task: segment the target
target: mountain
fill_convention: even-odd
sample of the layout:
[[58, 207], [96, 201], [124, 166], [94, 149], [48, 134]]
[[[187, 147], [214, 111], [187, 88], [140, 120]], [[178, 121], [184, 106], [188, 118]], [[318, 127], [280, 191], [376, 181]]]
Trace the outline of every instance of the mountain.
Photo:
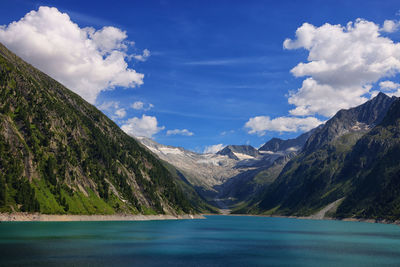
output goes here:
[[[396, 129], [391, 126], [398, 119], [395, 108], [398, 101], [395, 97], [389, 97], [381, 93], [369, 101], [357, 107], [347, 110], [341, 110], [322, 127], [316, 130], [305, 143], [303, 150], [298, 156], [288, 162], [276, 180], [267, 188], [263, 194], [246, 207], [235, 212], [248, 212], [270, 214], [306, 216], [314, 214], [331, 204], [330, 216], [350, 216], [368, 217], [362, 211], [351, 208], [350, 201], [355, 198], [361, 203], [363, 199], [359, 191], [365, 192], [365, 188], [360, 183], [360, 175], [374, 177], [376, 184], [368, 183], [371, 187], [377, 189], [380, 177], [377, 173], [371, 174], [372, 169], [365, 165], [366, 160], [370, 159], [376, 166], [380, 166], [380, 171], [395, 169], [400, 155], [390, 154], [391, 148], [395, 143]], [[384, 146], [372, 150], [371, 143], [372, 136], [377, 136], [377, 131], [382, 132], [380, 141]], [[377, 163], [389, 158], [393, 159], [387, 165]], [[391, 172], [386, 179], [392, 181], [394, 176]], [[392, 131], [393, 136], [389, 135], [382, 135], [388, 131]], [[387, 188], [379, 192], [384, 194], [389, 193]], [[373, 207], [371, 200], [368, 207]], [[369, 154], [364, 156], [361, 151]], [[380, 213], [381, 217], [385, 213]]]
[[361, 131], [365, 132], [371, 129], [381, 121], [387, 112], [391, 104], [397, 97], [390, 97], [380, 92], [375, 98], [357, 107], [346, 110], [341, 110], [322, 127], [315, 131], [307, 140], [304, 146], [304, 152], [309, 153], [335, 140], [335, 139], [348, 133]]
[[0, 44], [0, 212], [25, 211], [36, 211], [53, 214], [92, 214], [137, 213], [149, 214], [164, 213], [173, 214], [198, 212], [185, 195], [173, 176], [155, 156], [122, 131], [118, 126], [94, 107], [56, 81], [23, 61]]
[[244, 145], [229, 145], [215, 154], [200, 154], [177, 147], [162, 145], [148, 138], [140, 137], [138, 140], [158, 157], [175, 168], [178, 173], [194, 188], [198, 194], [210, 204], [224, 209], [229, 208], [240, 203], [248, 200], [260, 191], [271, 184], [279, 174], [286, 162], [295, 156], [296, 152], [290, 150], [273, 152], [271, 151], [259, 151], [252, 146]]
[[228, 145], [220, 151], [215, 154], [222, 155], [226, 155], [231, 158], [236, 160], [251, 159], [257, 158], [260, 154], [257, 149], [249, 145]]
[[391, 106], [386, 116], [381, 123], [358, 141], [346, 158], [344, 166], [337, 179], [341, 181], [345, 181], [352, 177], [350, 181], [352, 189], [337, 210], [335, 216], [340, 217], [352, 217], [397, 220], [400, 220], [400, 212], [399, 208], [400, 204], [400, 99], [398, 99]]
[[273, 152], [290, 150], [291, 151], [297, 151], [301, 150], [304, 145], [309, 137], [313, 134], [313, 132], [322, 127], [324, 125], [321, 125], [314, 129], [302, 134], [296, 138], [292, 139], [283, 140], [279, 138], [273, 138], [269, 141], [259, 148], [259, 151], [271, 151]]
[[162, 145], [148, 138], [141, 137], [136, 139], [161, 159], [174, 166], [189, 183], [205, 198], [211, 203], [217, 195], [217, 190], [213, 187], [223, 184], [228, 179], [236, 175], [242, 171], [235, 167], [238, 161], [225, 155], [213, 154], [200, 154], [177, 147]]

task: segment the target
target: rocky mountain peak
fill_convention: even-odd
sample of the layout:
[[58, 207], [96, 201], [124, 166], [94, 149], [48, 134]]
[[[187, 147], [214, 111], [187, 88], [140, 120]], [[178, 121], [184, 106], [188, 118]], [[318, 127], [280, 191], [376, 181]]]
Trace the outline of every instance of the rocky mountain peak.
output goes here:
[[380, 92], [376, 97], [359, 106], [345, 110], [338, 111], [331, 119], [326, 122], [324, 126], [314, 132], [305, 143], [304, 147], [304, 151], [313, 151], [341, 136], [352, 131], [367, 131], [382, 121], [392, 103], [396, 100], [396, 97], [390, 97]]

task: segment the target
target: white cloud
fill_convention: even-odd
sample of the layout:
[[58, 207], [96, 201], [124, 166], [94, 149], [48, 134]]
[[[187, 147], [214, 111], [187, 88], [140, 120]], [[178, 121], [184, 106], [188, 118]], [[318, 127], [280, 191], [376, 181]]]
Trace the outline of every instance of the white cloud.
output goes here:
[[146, 104], [144, 102], [140, 101], [138, 101], [134, 102], [131, 106], [133, 109], [138, 110], [142, 110], [147, 111], [154, 107], [154, 105], [150, 103]]
[[18, 21], [0, 27], [0, 41], [10, 49], [25, 60], [56, 79], [91, 103], [95, 103], [97, 97], [101, 91], [112, 89], [116, 86], [127, 87], [133, 87], [143, 84], [143, 74], [138, 73], [133, 69], [129, 68], [125, 59], [130, 56], [126, 54], [127, 47], [133, 43], [126, 41], [126, 32], [114, 27], [105, 27], [97, 31], [93, 28], [80, 28], [76, 23], [72, 22], [66, 13], [62, 13], [56, 8], [41, 6], [38, 11], [31, 11]]
[[170, 135], [178, 135], [189, 136], [193, 136], [194, 134], [195, 133], [188, 131], [190, 130], [184, 129], [175, 129], [173, 130], [168, 130], [166, 134], [169, 136]]
[[[388, 96], [393, 96], [400, 97], [400, 84], [390, 81], [386, 80], [388, 81], [383, 81], [379, 83], [380, 90], [385, 92]], [[378, 92], [379, 91], [374, 91], [374, 95], [376, 95]]]
[[222, 144], [217, 144], [215, 145], [206, 146], [203, 152], [205, 154], [210, 154], [210, 153], [214, 154], [218, 152], [224, 148], [226, 146]]
[[140, 118], [134, 117], [127, 120], [121, 127], [122, 130], [129, 135], [138, 137], [142, 137], [142, 136], [151, 138], [152, 136], [165, 128], [164, 126], [158, 126], [158, 123], [156, 117], [152, 116], [141, 115], [143, 116]]
[[400, 88], [400, 84], [398, 83], [397, 83], [390, 81], [386, 80], [388, 81], [383, 81], [379, 83], [379, 86], [382, 91], [390, 91]]
[[279, 117], [274, 119], [270, 119], [270, 117], [266, 116], [257, 116], [252, 118], [251, 118], [246, 122], [245, 127], [249, 129], [248, 133], [252, 134], [256, 134], [263, 137], [267, 131], [290, 132], [307, 131], [312, 129], [323, 123], [323, 122], [313, 117], [300, 118], [294, 117]]
[[118, 109], [120, 104], [118, 101], [106, 101], [101, 104], [97, 106], [97, 108], [103, 111], [109, 111], [113, 109]]
[[139, 110], [143, 109], [144, 105], [144, 103], [140, 101], [137, 101], [135, 102], [130, 106], [134, 109]]
[[127, 113], [125, 108], [120, 108], [120, 102], [118, 101], [106, 101], [96, 107], [104, 112], [107, 112], [113, 120], [117, 119], [121, 119], [125, 117]]
[[126, 110], [123, 108], [116, 110], [115, 113], [114, 113], [117, 118], [121, 118], [120, 119], [125, 117], [126, 115]]
[[147, 60], [150, 55], [150, 51], [148, 49], [144, 49], [143, 52], [143, 54], [141, 55], [133, 55], [133, 59], [134, 58], [139, 61], [142, 61], [143, 62]]
[[[358, 19], [354, 22], [349, 22], [346, 26], [325, 24], [320, 27], [316, 27], [306, 22], [296, 30], [296, 40], [286, 39], [283, 44], [284, 48], [289, 49], [303, 48], [308, 50], [308, 62], [300, 63], [291, 70], [292, 74], [297, 77], [306, 77], [300, 89], [289, 94], [288, 102], [296, 106], [290, 113], [296, 116], [302, 116], [318, 114], [328, 117], [334, 115], [339, 109], [352, 107], [360, 104], [368, 100], [365, 95], [369, 94], [373, 84], [385, 77], [392, 77], [400, 72], [400, 44], [380, 35], [379, 25], [362, 19]], [[388, 31], [390, 23], [386, 21], [386, 28]]]
[[385, 20], [382, 29], [381, 27], [381, 31], [388, 32], [388, 33], [392, 33], [398, 30], [399, 26], [400, 26], [400, 22], [398, 21], [389, 20]]
[[319, 83], [314, 78], [308, 78], [303, 81], [302, 86], [298, 91], [289, 93], [289, 97], [288, 102], [296, 106], [297, 107], [289, 111], [291, 115], [298, 116], [305, 116], [315, 114], [319, 114], [328, 117], [332, 116], [339, 110], [359, 105], [368, 100], [364, 95], [369, 92], [371, 86], [350, 86], [341, 88]]

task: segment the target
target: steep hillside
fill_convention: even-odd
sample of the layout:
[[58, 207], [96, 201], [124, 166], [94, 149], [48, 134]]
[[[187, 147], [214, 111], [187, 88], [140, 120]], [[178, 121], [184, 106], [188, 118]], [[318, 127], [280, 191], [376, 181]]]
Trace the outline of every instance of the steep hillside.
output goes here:
[[369, 132], [359, 140], [347, 157], [343, 168], [337, 179], [340, 181], [345, 181], [351, 177], [351, 187], [352, 189], [346, 198], [338, 208], [336, 214], [337, 217], [352, 217], [397, 220], [400, 219], [400, 100], [397, 100], [391, 107], [382, 123]]
[[337, 138], [347, 133], [362, 131], [368, 131], [380, 122], [387, 112], [391, 104], [397, 97], [390, 97], [380, 92], [375, 98], [357, 107], [346, 110], [340, 110], [334, 117], [327, 121], [325, 125], [314, 132], [307, 140], [304, 146], [305, 153], [310, 153], [328, 144]]
[[313, 133], [307, 141], [301, 154], [289, 162], [275, 181], [266, 191], [259, 200], [254, 201], [250, 208], [240, 210], [258, 213], [289, 215], [311, 215], [334, 201], [348, 196], [355, 188], [354, 182], [355, 176], [348, 173], [340, 175], [345, 170], [344, 166], [348, 166], [347, 169], [352, 169], [355, 165], [350, 163], [349, 157], [359, 145], [370, 129], [381, 122], [387, 111], [396, 98], [392, 98], [380, 93], [378, 96], [362, 105], [348, 110], [341, 110], [321, 128]]
[[0, 44], [0, 211], [39, 211], [43, 213], [93, 214], [97, 213], [110, 214], [119, 212], [152, 214], [157, 213], [190, 213], [196, 211], [181, 190], [174, 182], [174, 178], [156, 157], [142, 147], [132, 138], [121, 131], [119, 127], [94, 107], [51, 78], [24, 62]]

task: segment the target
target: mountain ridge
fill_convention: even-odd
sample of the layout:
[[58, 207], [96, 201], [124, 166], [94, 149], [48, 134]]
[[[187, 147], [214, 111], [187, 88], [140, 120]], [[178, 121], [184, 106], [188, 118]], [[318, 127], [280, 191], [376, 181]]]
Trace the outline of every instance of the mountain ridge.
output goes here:
[[37, 211], [50, 214], [112, 214], [116, 213], [171, 214], [193, 213], [197, 212], [175, 183], [171, 174], [156, 158], [125, 133], [113, 122], [93, 106], [62, 85], [17, 57], [0, 43], [0, 201], [0, 211], [6, 212], [19, 211]]
[[[341, 110], [325, 124], [322, 128], [311, 135], [302, 152], [296, 157], [288, 162], [278, 177], [264, 193], [256, 199], [246, 208], [239, 209], [235, 212], [243, 212], [298, 216], [309, 216], [330, 204], [341, 199], [345, 199], [338, 204], [337, 211], [332, 211], [330, 216], [343, 217], [357, 217], [368, 218], [372, 217], [363, 215], [362, 211], [356, 212], [351, 207], [349, 199], [358, 199], [352, 195], [361, 190], [357, 181], [366, 166], [361, 163], [357, 165], [353, 162], [364, 162], [363, 158], [371, 158], [371, 162], [375, 162], [379, 157], [378, 149], [365, 148], [363, 144], [368, 137], [380, 129], [386, 129], [384, 125], [390, 119], [386, 118], [398, 119], [399, 111], [392, 106], [399, 102], [396, 97], [389, 97], [380, 93], [378, 96], [357, 107], [347, 110]], [[365, 157], [359, 157], [359, 147], [363, 147], [367, 154]], [[387, 219], [394, 219], [395, 215], [389, 218], [387, 214], [379, 213], [380, 218]], [[397, 143], [390, 141], [390, 134], [386, 138], [389, 143]], [[393, 154], [394, 159], [399, 159], [400, 155]], [[360, 127], [360, 120], [365, 124]], [[394, 126], [395, 131], [400, 131]], [[366, 168], [366, 173], [371, 168]], [[386, 157], [384, 152], [382, 158]]]

